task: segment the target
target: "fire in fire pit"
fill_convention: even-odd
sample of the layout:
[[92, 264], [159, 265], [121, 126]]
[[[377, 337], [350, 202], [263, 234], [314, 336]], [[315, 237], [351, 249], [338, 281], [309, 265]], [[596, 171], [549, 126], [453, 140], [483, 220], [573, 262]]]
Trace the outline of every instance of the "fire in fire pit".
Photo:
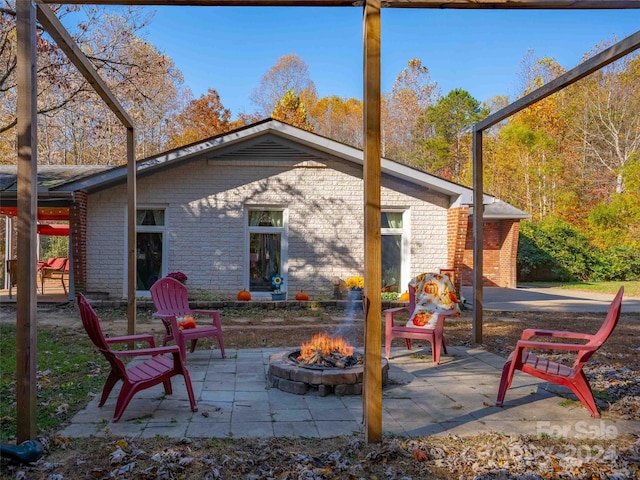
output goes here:
[[[317, 391], [321, 397], [333, 392], [338, 395], [358, 395], [362, 393], [362, 383], [364, 367], [364, 356], [341, 337], [331, 337], [327, 333], [313, 335], [311, 341], [303, 343], [299, 350], [281, 352], [271, 356], [268, 375], [271, 385], [286, 392], [298, 394], [305, 394], [309, 391]], [[382, 372], [382, 384], [386, 384], [388, 376], [388, 362], [383, 357], [381, 366]]]
[[312, 337], [311, 341], [302, 343], [299, 354], [295, 360], [300, 364], [327, 367], [345, 368], [363, 363], [363, 356], [357, 352], [354, 356], [354, 348], [340, 336], [335, 337], [331, 337], [326, 333], [317, 333]]

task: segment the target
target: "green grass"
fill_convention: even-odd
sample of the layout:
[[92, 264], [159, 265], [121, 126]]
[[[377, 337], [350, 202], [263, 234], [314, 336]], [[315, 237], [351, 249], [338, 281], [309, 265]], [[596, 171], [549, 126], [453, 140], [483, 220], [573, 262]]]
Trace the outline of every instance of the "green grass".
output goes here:
[[[65, 328], [40, 327], [37, 336], [37, 391], [36, 422], [38, 435], [47, 435], [58, 429], [89, 401], [89, 391], [100, 395], [108, 370], [106, 362], [95, 350], [88, 338]], [[0, 440], [6, 441], [15, 439], [17, 422], [16, 391], [16, 350], [15, 325], [2, 325], [0, 331]]]
[[549, 287], [596, 292], [601, 293], [608, 293], [615, 295], [621, 286], [624, 286], [625, 290], [625, 297], [640, 297], [640, 281], [609, 281], [605, 282], [571, 282], [567, 283], [553, 282], [529, 282], [521, 284], [533, 287]]

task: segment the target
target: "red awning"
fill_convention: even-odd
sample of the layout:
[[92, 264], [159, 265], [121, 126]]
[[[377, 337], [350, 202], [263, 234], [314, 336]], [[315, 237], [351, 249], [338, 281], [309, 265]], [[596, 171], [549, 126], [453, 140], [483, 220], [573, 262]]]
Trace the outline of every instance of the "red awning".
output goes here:
[[[37, 216], [38, 220], [69, 220], [69, 212], [68, 208], [58, 207], [49, 207], [47, 208], [38, 208], [37, 212]], [[0, 215], [5, 215], [13, 217], [17, 217], [17, 207], [0, 207]]]
[[69, 236], [69, 225], [57, 224], [37, 224], [37, 233], [41, 235], [56, 236]]

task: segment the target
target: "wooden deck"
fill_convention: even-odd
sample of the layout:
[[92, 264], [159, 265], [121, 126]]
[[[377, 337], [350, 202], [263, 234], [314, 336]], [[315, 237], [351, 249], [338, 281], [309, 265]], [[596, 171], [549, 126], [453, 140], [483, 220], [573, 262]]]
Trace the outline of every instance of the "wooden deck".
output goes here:
[[[53, 279], [51, 280], [45, 280], [45, 284], [44, 288], [45, 294], [41, 293], [39, 284], [38, 282], [37, 295], [37, 303], [64, 303], [73, 299], [69, 295], [65, 295], [62, 285], [58, 279]], [[9, 298], [9, 289], [0, 289], [0, 304], [16, 303], [17, 286], [12, 289], [12, 298]]]

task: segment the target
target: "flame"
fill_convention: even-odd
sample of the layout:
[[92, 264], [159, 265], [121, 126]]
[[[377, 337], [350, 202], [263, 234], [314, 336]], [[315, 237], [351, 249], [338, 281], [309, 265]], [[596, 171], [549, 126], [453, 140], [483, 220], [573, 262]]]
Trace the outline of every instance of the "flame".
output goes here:
[[323, 355], [329, 355], [333, 352], [338, 352], [344, 356], [349, 356], [353, 354], [354, 348], [346, 341], [341, 336], [331, 337], [326, 333], [317, 333], [312, 337], [311, 341], [301, 344], [300, 353], [298, 360], [308, 360], [316, 351], [321, 350]]

